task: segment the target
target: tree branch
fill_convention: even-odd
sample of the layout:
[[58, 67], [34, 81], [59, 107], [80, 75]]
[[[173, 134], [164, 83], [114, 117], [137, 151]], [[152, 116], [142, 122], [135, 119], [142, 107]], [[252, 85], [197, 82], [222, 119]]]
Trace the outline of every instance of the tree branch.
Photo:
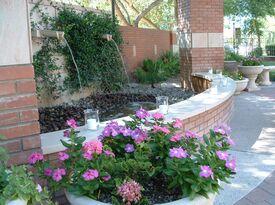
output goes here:
[[[122, 22], [123, 24], [129, 26], [130, 25], [124, 16], [117, 4], [118, 3], [115, 3], [115, 7], [116, 13], [118, 17]], [[113, 0], [109, 0], [110, 4], [112, 1]]]
[[151, 3], [148, 7], [139, 14], [134, 22], [134, 26], [137, 27], [138, 27], [138, 25], [141, 19], [155, 7], [159, 5], [163, 0], [155, 0], [155, 1]]
[[130, 16], [127, 10], [124, 5], [120, 0], [115, 0], [117, 1], [119, 5], [126, 14], [128, 23], [131, 24], [131, 21]]
[[[129, 8], [137, 15], [139, 15], [140, 12], [134, 7], [132, 0], [124, 0], [124, 2], [126, 2]], [[156, 29], [159, 29], [159, 27], [149, 19], [145, 17], [142, 17], [141, 21], [142, 21], [152, 27]]]

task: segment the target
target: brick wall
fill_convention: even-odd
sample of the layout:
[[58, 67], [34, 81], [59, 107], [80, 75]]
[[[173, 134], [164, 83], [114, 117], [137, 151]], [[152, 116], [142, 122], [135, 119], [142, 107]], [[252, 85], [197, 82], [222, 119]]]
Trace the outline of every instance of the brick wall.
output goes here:
[[[191, 62], [191, 70], [194, 72], [199, 71], [206, 71], [210, 67], [216, 69], [220, 69], [224, 67], [224, 60], [223, 37], [223, 0], [178, 0], [178, 7], [179, 29], [180, 32], [185, 34], [185, 43], [180, 45], [180, 49], [182, 52], [186, 52], [186, 48], [190, 48], [190, 53], [191, 59], [188, 61]], [[190, 67], [186, 66], [182, 64], [182, 70], [190, 69]], [[186, 61], [186, 55], [181, 55], [183, 59], [181, 61]], [[183, 79], [185, 77], [183, 74]]]
[[40, 148], [40, 129], [38, 121], [38, 116], [36, 91], [34, 77], [34, 71], [31, 65], [20, 65], [15, 66], [4, 66], [0, 67], [0, 134], [6, 138], [0, 142], [10, 153], [10, 163], [14, 164], [25, 163], [28, 155], [35, 150]]
[[122, 46], [123, 57], [129, 73], [132, 73], [137, 67], [141, 65], [144, 59], [148, 58], [153, 59], [157, 59], [159, 56], [167, 51], [171, 50], [173, 44], [176, 44], [176, 36], [172, 32], [153, 29], [147, 29], [137, 28], [129, 26], [125, 26], [120, 28], [122, 35], [124, 43]]

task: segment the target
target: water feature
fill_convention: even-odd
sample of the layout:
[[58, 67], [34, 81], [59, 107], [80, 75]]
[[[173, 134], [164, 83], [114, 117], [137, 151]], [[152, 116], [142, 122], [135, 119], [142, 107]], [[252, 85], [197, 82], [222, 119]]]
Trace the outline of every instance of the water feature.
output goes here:
[[78, 79], [80, 87], [81, 90], [82, 88], [82, 86], [80, 76], [79, 69], [76, 62], [71, 48], [65, 37], [63, 35], [63, 40], [68, 48], [70, 52], [73, 62], [77, 71]]

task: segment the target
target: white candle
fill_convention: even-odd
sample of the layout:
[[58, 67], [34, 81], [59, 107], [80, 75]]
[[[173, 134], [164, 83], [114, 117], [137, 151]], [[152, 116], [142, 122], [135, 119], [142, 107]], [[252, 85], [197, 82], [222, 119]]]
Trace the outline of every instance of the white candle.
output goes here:
[[168, 112], [168, 105], [159, 105], [159, 112], [163, 114], [167, 114]]
[[93, 130], [97, 130], [97, 123], [96, 119], [88, 119], [87, 121], [88, 129]]

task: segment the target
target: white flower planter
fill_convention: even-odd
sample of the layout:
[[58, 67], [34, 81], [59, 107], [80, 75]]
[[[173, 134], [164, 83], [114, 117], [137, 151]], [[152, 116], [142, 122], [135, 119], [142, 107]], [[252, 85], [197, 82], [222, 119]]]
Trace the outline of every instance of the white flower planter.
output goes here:
[[242, 80], [235, 80], [236, 84], [236, 89], [234, 94], [237, 95], [239, 95], [241, 92], [242, 91], [246, 88], [248, 83], [248, 79], [246, 78]]
[[240, 72], [242, 72], [246, 78], [247, 77], [249, 79], [248, 84], [246, 89], [248, 92], [257, 90], [261, 90], [260, 89], [256, 84], [255, 81], [259, 73], [260, 74], [263, 70], [264, 66], [263, 65], [261, 66], [238, 66]]
[[25, 200], [19, 199], [15, 199], [17, 200], [13, 200], [5, 203], [7, 204], [5, 205], [27, 205], [27, 202]]
[[[167, 203], [163, 203], [160, 205], [213, 205], [216, 194], [209, 194], [209, 198], [208, 199], [202, 196], [198, 196], [192, 200], [190, 200], [187, 198], [185, 198], [171, 202]], [[107, 203], [103, 203], [92, 199], [84, 196], [76, 196], [68, 192], [65, 192], [67, 198], [71, 205], [111, 205]]]

